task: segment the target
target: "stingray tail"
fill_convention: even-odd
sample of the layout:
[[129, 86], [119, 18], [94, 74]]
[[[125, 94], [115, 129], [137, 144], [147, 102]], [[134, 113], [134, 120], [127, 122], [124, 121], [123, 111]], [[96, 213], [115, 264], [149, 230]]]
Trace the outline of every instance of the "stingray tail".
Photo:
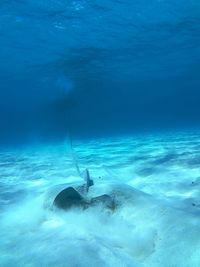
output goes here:
[[73, 145], [71, 135], [69, 132], [70, 147], [73, 163], [76, 169], [78, 175], [83, 179], [85, 183], [84, 184], [85, 192], [86, 194], [89, 190], [89, 187], [93, 185], [94, 185], [94, 183], [92, 179], [90, 178], [90, 174], [88, 169], [86, 168], [82, 173], [79, 167], [78, 161], [76, 155], [75, 150], [74, 152]]

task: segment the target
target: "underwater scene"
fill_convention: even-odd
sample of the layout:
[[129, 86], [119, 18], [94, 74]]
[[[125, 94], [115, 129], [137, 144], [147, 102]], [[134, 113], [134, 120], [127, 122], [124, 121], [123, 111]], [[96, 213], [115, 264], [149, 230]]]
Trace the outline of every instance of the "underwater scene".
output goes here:
[[200, 267], [200, 2], [196, 0], [62, 0], [1, 0], [0, 5], [0, 267]]

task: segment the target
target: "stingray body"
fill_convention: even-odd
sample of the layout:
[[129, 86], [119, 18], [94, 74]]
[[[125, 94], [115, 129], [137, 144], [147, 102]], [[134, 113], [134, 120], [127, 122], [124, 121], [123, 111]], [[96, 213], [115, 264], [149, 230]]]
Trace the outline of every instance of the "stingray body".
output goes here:
[[72, 207], [81, 207], [85, 208], [89, 205], [89, 201], [87, 198], [87, 194], [89, 190], [89, 187], [93, 185], [93, 181], [90, 177], [89, 171], [86, 169], [82, 175], [81, 175], [84, 180], [84, 183], [79, 185], [77, 184], [72, 185], [65, 188], [57, 194], [52, 204], [58, 208], [64, 209], [68, 209]]
[[99, 186], [95, 186], [93, 181], [90, 177], [89, 171], [86, 169], [81, 176], [85, 182], [81, 183], [61, 184], [53, 187], [47, 192], [45, 200], [45, 207], [52, 209], [56, 208], [66, 210], [73, 208], [82, 208], [83, 210], [96, 205], [101, 205], [106, 208], [113, 210], [115, 209], [115, 203], [112, 195], [104, 193], [99, 193], [93, 189], [90, 193], [90, 186], [94, 186], [96, 190]]

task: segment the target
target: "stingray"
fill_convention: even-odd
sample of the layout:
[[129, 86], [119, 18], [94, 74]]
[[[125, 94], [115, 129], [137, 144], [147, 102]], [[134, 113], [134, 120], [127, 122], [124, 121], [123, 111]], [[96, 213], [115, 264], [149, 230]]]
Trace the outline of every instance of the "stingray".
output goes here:
[[111, 210], [115, 210], [115, 203], [112, 195], [106, 194], [102, 194], [98, 195], [98, 194], [92, 197], [89, 194], [89, 190], [91, 186], [95, 186], [93, 181], [90, 176], [89, 170], [87, 169], [82, 173], [82, 178], [84, 179], [83, 183], [60, 184], [51, 188], [47, 194], [47, 197], [45, 202], [45, 206], [51, 209], [57, 208], [60, 209], [64, 210], [68, 210], [72, 208], [80, 208], [84, 210], [97, 205], [101, 205], [102, 207], [107, 208]]
[[51, 208], [56, 208], [64, 210], [68, 210], [72, 208], [79, 208], [86, 209], [92, 206], [101, 205], [105, 208], [110, 208], [108, 209], [115, 210], [115, 205], [114, 200], [112, 196], [108, 194], [104, 194], [96, 195], [92, 197], [88, 194], [91, 186], [95, 186], [92, 178], [91, 180], [90, 171], [86, 168], [82, 173], [80, 170], [76, 157], [76, 155], [72, 147], [72, 142], [71, 144], [71, 153], [74, 165], [76, 169], [78, 174], [81, 178], [84, 181], [80, 183], [62, 184], [55, 186], [47, 192], [47, 197], [45, 201], [45, 206]]

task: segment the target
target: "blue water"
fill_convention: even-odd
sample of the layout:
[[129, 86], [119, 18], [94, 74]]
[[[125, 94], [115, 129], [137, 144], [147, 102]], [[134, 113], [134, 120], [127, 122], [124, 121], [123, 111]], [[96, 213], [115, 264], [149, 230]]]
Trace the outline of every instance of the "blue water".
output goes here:
[[[2, 0], [0, 4], [0, 211], [0, 266], [5, 267], [19, 266], [40, 267], [110, 267], [114, 266], [135, 267], [200, 267], [200, 244], [199, 230], [200, 198], [200, 154], [200, 2], [196, 0], [106, 0], [15, 0]], [[84, 211], [77, 209], [66, 212], [48, 210], [45, 206], [48, 190], [55, 186], [65, 183], [74, 183], [82, 181], [76, 170], [72, 153], [72, 148], [81, 171], [88, 167], [95, 182], [91, 195], [116, 191], [123, 204], [112, 214], [98, 206]]]
[[51, 139], [63, 140], [69, 127], [73, 134], [79, 137], [91, 137], [125, 133], [150, 129], [198, 127], [200, 118], [199, 94], [200, 31], [200, 4], [197, 0], [183, 1], [156, 0], [148, 1], [59, 1], [55, 0], [47, 1], [28, 1], [1, 1], [0, 10], [0, 68], [1, 88], [0, 92], [1, 116], [1, 140], [10, 142], [28, 140], [35, 138], [44, 140]]

